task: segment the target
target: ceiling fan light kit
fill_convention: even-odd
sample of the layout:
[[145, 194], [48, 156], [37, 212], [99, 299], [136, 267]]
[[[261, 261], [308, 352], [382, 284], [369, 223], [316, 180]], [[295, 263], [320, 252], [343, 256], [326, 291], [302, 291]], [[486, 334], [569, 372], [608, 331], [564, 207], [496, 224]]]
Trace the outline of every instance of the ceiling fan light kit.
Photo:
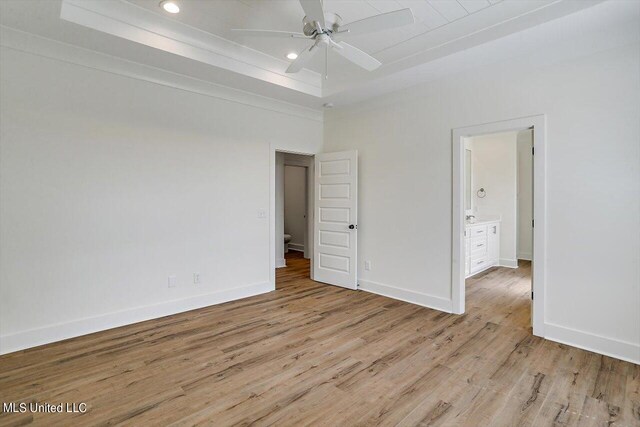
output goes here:
[[361, 35], [403, 26], [413, 24], [414, 20], [413, 14], [409, 8], [377, 15], [343, 25], [341, 17], [337, 14], [323, 11], [322, 0], [299, 0], [304, 11], [305, 15], [302, 21], [303, 26], [302, 33], [296, 33], [281, 31], [245, 29], [233, 29], [246, 35], [266, 37], [295, 38], [304, 38], [314, 42], [309, 46], [301, 51], [287, 69], [286, 73], [296, 73], [306, 66], [321, 47], [325, 48], [325, 79], [328, 74], [328, 53], [331, 49], [346, 59], [368, 71], [372, 71], [383, 65], [377, 59], [363, 51], [341, 40], [352, 35]]

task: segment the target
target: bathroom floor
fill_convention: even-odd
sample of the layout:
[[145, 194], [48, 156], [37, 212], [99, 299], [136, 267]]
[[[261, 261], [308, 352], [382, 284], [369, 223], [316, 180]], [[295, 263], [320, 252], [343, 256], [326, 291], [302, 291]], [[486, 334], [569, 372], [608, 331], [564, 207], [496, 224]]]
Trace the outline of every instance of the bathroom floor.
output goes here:
[[276, 288], [280, 289], [287, 285], [286, 284], [297, 280], [310, 278], [310, 260], [304, 258], [303, 252], [289, 250], [289, 252], [285, 254], [285, 258], [287, 267], [276, 269]]

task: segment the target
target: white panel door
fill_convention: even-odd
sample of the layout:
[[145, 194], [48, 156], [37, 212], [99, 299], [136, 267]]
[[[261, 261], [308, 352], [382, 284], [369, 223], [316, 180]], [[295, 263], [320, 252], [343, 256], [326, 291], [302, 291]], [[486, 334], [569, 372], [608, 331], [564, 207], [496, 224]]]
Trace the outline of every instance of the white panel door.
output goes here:
[[315, 204], [314, 227], [314, 280], [351, 289], [357, 289], [357, 150], [349, 151], [319, 154], [315, 155]]

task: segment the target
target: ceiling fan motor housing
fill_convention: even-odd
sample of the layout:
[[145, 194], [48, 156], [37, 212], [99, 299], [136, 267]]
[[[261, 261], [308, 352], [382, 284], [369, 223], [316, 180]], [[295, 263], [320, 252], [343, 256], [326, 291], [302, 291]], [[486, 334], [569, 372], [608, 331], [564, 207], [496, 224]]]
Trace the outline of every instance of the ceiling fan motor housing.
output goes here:
[[313, 44], [302, 50], [286, 69], [285, 73], [296, 73], [306, 67], [321, 48], [325, 55], [325, 80], [328, 74], [328, 61], [330, 48], [342, 57], [367, 71], [372, 71], [380, 67], [382, 63], [372, 56], [343, 40], [348, 36], [365, 34], [413, 24], [415, 20], [410, 8], [401, 9], [372, 16], [343, 25], [341, 16], [332, 12], [326, 13], [323, 7], [323, 0], [299, 0], [305, 15], [302, 21], [303, 27], [303, 33], [255, 29], [238, 29], [233, 31], [240, 31], [256, 36], [306, 39]]
[[[342, 18], [337, 14], [328, 12], [324, 14], [325, 18], [325, 26], [323, 30], [332, 32], [336, 32], [342, 23]], [[309, 20], [306, 15], [303, 19], [303, 32], [305, 35], [310, 37], [315, 35], [317, 32], [314, 22]]]

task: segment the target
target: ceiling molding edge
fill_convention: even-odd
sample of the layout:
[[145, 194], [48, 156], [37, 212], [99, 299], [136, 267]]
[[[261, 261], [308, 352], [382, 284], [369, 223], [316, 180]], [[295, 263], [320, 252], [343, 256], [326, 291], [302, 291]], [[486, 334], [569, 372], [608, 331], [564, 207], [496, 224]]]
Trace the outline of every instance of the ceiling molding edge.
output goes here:
[[[523, 10], [520, 2], [500, 2], [501, 6], [508, 6], [519, 11], [517, 15], [487, 26], [481, 26], [470, 33], [458, 33], [455, 37], [438, 42], [431, 46], [421, 49], [410, 55], [387, 62], [382, 57], [383, 67], [372, 72], [372, 79], [355, 83], [348, 79], [341, 81], [329, 91], [325, 90], [322, 95], [327, 99], [352, 89], [356, 86], [370, 85], [374, 82], [383, 80], [398, 74], [422, 67], [436, 60], [504, 38], [583, 10], [603, 2], [606, 0], [583, 0], [579, 2], [563, 0], [554, 0], [547, 4], [531, 10]], [[463, 21], [459, 20], [446, 26], [437, 28], [414, 37], [399, 44], [413, 43], [422, 39], [436, 35], [440, 38], [441, 33], [454, 30], [456, 25]], [[549, 13], [554, 19], [548, 20]], [[415, 80], [414, 85], [420, 82]], [[482, 12], [477, 12], [476, 17]]]
[[62, 0], [60, 18], [73, 23], [154, 48], [193, 60], [259, 80], [316, 97], [322, 97], [322, 78], [320, 74], [306, 69], [294, 75], [285, 73], [288, 63], [263, 53], [173, 20], [126, 2], [118, 1], [84, 0]]
[[319, 122], [323, 122], [323, 111], [310, 108], [199, 79], [120, 58], [19, 30], [0, 24], [0, 46], [17, 51], [117, 75], [206, 96], [261, 109]]

